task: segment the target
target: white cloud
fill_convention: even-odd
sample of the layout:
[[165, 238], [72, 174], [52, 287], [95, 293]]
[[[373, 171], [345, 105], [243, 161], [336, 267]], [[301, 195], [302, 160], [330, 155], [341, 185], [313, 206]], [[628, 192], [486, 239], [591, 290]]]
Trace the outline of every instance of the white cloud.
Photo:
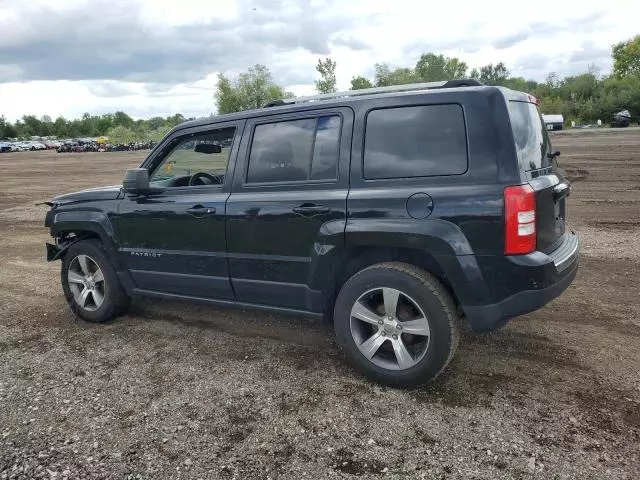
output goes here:
[[395, 66], [412, 66], [421, 53], [431, 51], [461, 58], [471, 66], [504, 61], [513, 74], [541, 80], [552, 70], [564, 75], [578, 73], [594, 62], [604, 74], [611, 69], [610, 45], [637, 34], [637, 20], [640, 16], [640, 1], [619, 0], [613, 9], [594, 1], [567, 1], [515, 7], [512, 1], [479, 2], [472, 0], [454, 2], [339, 0], [86, 0], [3, 0], [0, 4], [0, 18], [4, 18], [0, 46], [0, 113], [12, 120], [26, 114], [75, 117], [86, 111], [100, 113], [122, 110], [138, 117], [181, 112], [188, 116], [208, 115], [212, 110], [217, 72], [234, 73], [260, 62], [269, 65], [277, 81], [296, 94], [312, 94], [316, 60], [328, 53], [338, 64], [337, 76], [339, 88], [348, 88], [351, 77], [358, 75], [372, 76], [373, 64], [385, 61]]

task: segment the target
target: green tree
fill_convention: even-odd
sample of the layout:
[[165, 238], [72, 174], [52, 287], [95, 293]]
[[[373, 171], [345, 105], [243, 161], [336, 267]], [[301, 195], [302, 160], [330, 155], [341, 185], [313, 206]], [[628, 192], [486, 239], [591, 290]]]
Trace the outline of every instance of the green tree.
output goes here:
[[166, 121], [163, 117], [156, 116], [146, 120], [146, 122], [150, 130], [156, 130], [164, 126]]
[[27, 138], [33, 136], [38, 136], [42, 129], [42, 122], [38, 118], [33, 115], [24, 115], [22, 118], [21, 131], [20, 135]]
[[60, 116], [61, 117], [57, 117], [53, 124], [52, 131], [53, 135], [59, 138], [62, 138], [68, 136], [68, 123], [65, 118]]
[[445, 73], [447, 77], [446, 79], [459, 79], [466, 78], [467, 76], [468, 67], [466, 63], [462, 61], [455, 57], [445, 59], [447, 60], [445, 67]]
[[11, 123], [7, 121], [4, 115], [0, 115], [0, 138], [13, 138], [17, 137], [17, 131]]
[[114, 112], [113, 126], [123, 126], [128, 128], [132, 128], [134, 123], [133, 119], [127, 114], [121, 111]]
[[366, 78], [361, 76], [356, 76], [358, 77], [353, 77], [351, 81], [351, 90], [357, 90], [370, 88], [374, 87], [370, 80]]
[[114, 114], [104, 114], [99, 117], [96, 122], [96, 129], [98, 135], [106, 135], [109, 130], [113, 127], [114, 123]]
[[187, 119], [181, 114], [176, 114], [172, 116], [168, 116], [166, 119], [166, 123], [171, 127], [174, 127], [186, 121]]
[[43, 115], [40, 120], [41, 128], [36, 135], [41, 136], [49, 136], [53, 135], [53, 123], [51, 117], [47, 115]]
[[257, 64], [244, 73], [240, 74], [237, 79], [231, 80], [219, 73], [215, 96], [218, 113], [222, 114], [240, 111], [255, 108], [260, 108], [271, 101], [293, 97], [291, 93], [285, 92], [283, 88], [275, 83], [272, 78], [270, 71], [266, 66]]
[[98, 117], [92, 116], [86, 111], [82, 116], [80, 123], [80, 129], [81, 135], [92, 136], [98, 136], [97, 127], [97, 123]]
[[541, 98], [547, 98], [552, 97], [557, 95], [556, 90], [560, 84], [561, 79], [559, 75], [554, 72], [550, 72], [546, 77], [544, 82], [536, 84], [531, 91], [536, 97]]
[[556, 90], [556, 91], [563, 99], [568, 100], [583, 102], [587, 100], [591, 100], [598, 96], [601, 85], [597, 77], [590, 73], [586, 73], [575, 76], [568, 77], [562, 80]]
[[619, 78], [632, 75], [635, 76], [640, 76], [640, 35], [636, 35], [634, 38], [614, 45], [612, 49], [613, 65], [613, 73]]
[[379, 87], [395, 85], [399, 85], [415, 83], [419, 82], [420, 80], [413, 69], [409, 68], [398, 68], [393, 71], [387, 63], [383, 63], [379, 64], [375, 64], [375, 85]]
[[475, 68], [470, 73], [471, 78], [477, 79], [487, 85], [504, 85], [509, 77], [510, 73], [503, 62], [494, 65], [490, 64], [481, 67], [479, 70]]
[[147, 138], [146, 139], [158, 142], [173, 128], [170, 124], [166, 124], [161, 126], [154, 130], [150, 131]]
[[109, 142], [113, 144], [127, 144], [135, 142], [138, 139], [136, 133], [132, 130], [122, 125], [118, 125], [113, 128], [108, 132]]
[[510, 77], [504, 81], [504, 86], [511, 89], [525, 92], [529, 93], [533, 93], [538, 87], [538, 83], [532, 80], [527, 80], [521, 77]]
[[640, 76], [628, 76], [620, 78], [612, 76], [602, 80], [602, 87], [596, 105], [596, 109], [601, 119], [611, 119], [612, 115], [624, 108], [629, 110], [636, 119], [640, 114]]
[[416, 64], [415, 71], [420, 80], [426, 82], [447, 80], [465, 78], [467, 73], [467, 66], [465, 62], [461, 61], [457, 57], [450, 58], [443, 55], [437, 55], [433, 53], [427, 53], [422, 55]]
[[557, 72], [551, 72], [546, 76], [545, 80], [545, 84], [551, 88], [557, 88], [560, 84], [561, 78]]
[[323, 60], [319, 59], [315, 69], [320, 75], [320, 79], [315, 81], [316, 90], [320, 93], [332, 93], [336, 92], [336, 62], [329, 57], [328, 57]]

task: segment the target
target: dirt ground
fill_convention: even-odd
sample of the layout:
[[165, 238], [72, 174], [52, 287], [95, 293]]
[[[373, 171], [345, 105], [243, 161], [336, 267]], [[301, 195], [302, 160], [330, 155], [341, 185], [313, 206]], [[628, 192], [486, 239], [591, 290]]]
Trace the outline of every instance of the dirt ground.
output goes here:
[[501, 330], [484, 336], [465, 333], [456, 357], [444, 375], [429, 387], [408, 392], [373, 385], [350, 370], [337, 351], [330, 330], [304, 319], [155, 300], [135, 300], [129, 314], [101, 327], [75, 319], [64, 301], [59, 282], [59, 263], [46, 263], [44, 245], [49, 237], [42, 223], [47, 207], [33, 205], [58, 194], [121, 181], [125, 168], [137, 165], [145, 153], [60, 154], [44, 152], [0, 154], [0, 478], [177, 478], [298, 479], [302, 478], [549, 479], [640, 479], [640, 130], [555, 134], [553, 145], [563, 152], [560, 161], [574, 183], [568, 206], [569, 223], [582, 239], [581, 269], [575, 282], [565, 294], [540, 311], [514, 320]]

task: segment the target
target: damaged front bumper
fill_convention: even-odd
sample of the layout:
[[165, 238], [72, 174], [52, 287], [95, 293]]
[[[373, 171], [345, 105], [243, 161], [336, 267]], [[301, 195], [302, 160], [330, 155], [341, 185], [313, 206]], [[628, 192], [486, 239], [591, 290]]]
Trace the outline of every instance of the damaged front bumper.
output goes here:
[[55, 261], [61, 258], [62, 255], [66, 249], [62, 249], [56, 245], [50, 243], [46, 243], [46, 249], [47, 261]]

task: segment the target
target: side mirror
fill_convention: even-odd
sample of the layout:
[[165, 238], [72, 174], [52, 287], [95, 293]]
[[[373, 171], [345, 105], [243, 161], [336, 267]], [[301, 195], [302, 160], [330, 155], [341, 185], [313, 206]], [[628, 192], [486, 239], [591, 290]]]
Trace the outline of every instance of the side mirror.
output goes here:
[[125, 178], [123, 181], [123, 187], [126, 192], [139, 193], [149, 191], [150, 187], [149, 180], [148, 170], [143, 168], [135, 168], [133, 169], [128, 169], [126, 173]]
[[222, 152], [222, 148], [220, 145], [203, 143], [199, 143], [195, 145], [194, 151], [198, 153], [209, 154], [217, 154]]

